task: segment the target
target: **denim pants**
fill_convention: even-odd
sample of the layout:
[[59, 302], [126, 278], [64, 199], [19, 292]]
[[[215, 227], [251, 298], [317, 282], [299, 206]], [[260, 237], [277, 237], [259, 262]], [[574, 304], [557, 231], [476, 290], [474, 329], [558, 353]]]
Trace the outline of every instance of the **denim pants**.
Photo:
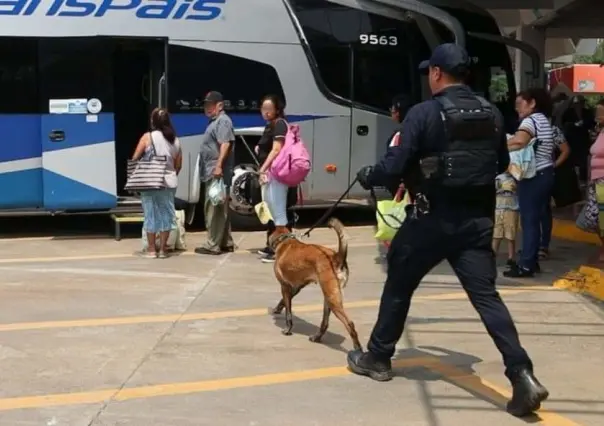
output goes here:
[[[293, 229], [295, 220], [295, 214], [292, 210], [291, 207], [295, 206], [298, 200], [298, 187], [289, 187], [287, 194], [286, 212], [288, 220], [288, 224], [287, 226], [290, 231]], [[267, 230], [266, 247], [269, 247], [269, 240], [270, 236], [275, 230], [275, 223], [271, 220], [267, 225]]]
[[273, 178], [272, 177], [266, 185], [265, 194], [265, 201], [271, 214], [275, 226], [288, 226], [287, 207], [287, 199], [289, 187]]
[[540, 226], [541, 228], [541, 236], [540, 249], [548, 250], [550, 245], [553, 227], [553, 218], [551, 204], [549, 201], [546, 204], [541, 220]]
[[546, 206], [550, 201], [554, 179], [554, 170], [552, 166], [537, 172], [536, 176], [530, 179], [522, 180], [518, 182], [517, 191], [520, 210], [520, 217], [522, 229], [522, 252], [518, 264], [522, 267], [534, 271], [538, 260], [538, 253], [541, 242], [541, 222], [546, 210]]

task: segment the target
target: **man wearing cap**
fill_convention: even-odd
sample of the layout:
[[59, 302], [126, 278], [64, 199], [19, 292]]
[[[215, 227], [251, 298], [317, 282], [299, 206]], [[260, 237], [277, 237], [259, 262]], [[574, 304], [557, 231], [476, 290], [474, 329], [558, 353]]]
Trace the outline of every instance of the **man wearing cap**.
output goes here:
[[509, 158], [501, 113], [484, 99], [474, 94], [463, 82], [469, 67], [468, 55], [462, 47], [449, 43], [435, 47], [430, 60], [420, 64], [420, 69], [427, 72], [433, 98], [412, 107], [401, 126], [402, 143], [388, 151], [378, 164], [361, 168], [357, 176], [361, 185], [366, 189], [382, 185], [396, 177], [401, 178], [415, 195], [414, 205], [393, 240], [388, 255], [388, 270], [377, 320], [368, 343], [368, 351], [357, 350], [348, 353], [348, 364], [353, 372], [382, 382], [392, 378], [391, 358], [395, 352], [395, 346], [402, 335], [412, 296], [421, 281], [431, 269], [446, 259], [452, 267], [503, 358], [506, 375], [513, 385], [513, 395], [506, 408], [515, 416], [524, 416], [538, 409], [549, 392], [535, 379], [531, 359], [521, 345], [515, 325], [495, 286], [497, 273], [494, 254], [491, 247], [495, 204], [495, 176], [508, 168]]
[[235, 139], [233, 125], [230, 118], [224, 111], [224, 102], [222, 94], [216, 91], [211, 91], [204, 97], [204, 111], [210, 120], [202, 139], [200, 154], [200, 177], [206, 188], [204, 205], [205, 223], [207, 231], [207, 240], [204, 245], [195, 249], [197, 254], [219, 255], [226, 252], [234, 252], [234, 244], [231, 234], [231, 226], [228, 211], [228, 201], [215, 207], [211, 202], [208, 195], [209, 183], [213, 178], [223, 178], [224, 182], [227, 187], [227, 195], [231, 184], [234, 165], [232, 145]]

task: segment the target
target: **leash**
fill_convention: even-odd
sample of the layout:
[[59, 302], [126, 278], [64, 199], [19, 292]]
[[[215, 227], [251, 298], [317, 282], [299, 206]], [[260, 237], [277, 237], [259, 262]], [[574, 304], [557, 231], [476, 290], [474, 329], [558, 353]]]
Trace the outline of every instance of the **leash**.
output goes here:
[[314, 223], [301, 237], [309, 237], [311, 232], [316, 228], [324, 223], [327, 218], [334, 212], [337, 207], [348, 194], [356, 183], [358, 182], [358, 178], [355, 178], [352, 182], [335, 203], [333, 203], [331, 207], [325, 212], [321, 218]]
[[[402, 225], [403, 221], [400, 221], [396, 216], [389, 214], [384, 215], [378, 208], [378, 203], [374, 188], [372, 187], [369, 191], [370, 193], [371, 205], [378, 215], [386, 225], [393, 229], [397, 229]], [[309, 237], [311, 232], [319, 226], [323, 224], [327, 218], [331, 215], [341, 202], [351, 190], [354, 185], [359, 181], [356, 177], [353, 181], [336, 202], [325, 212], [321, 218], [314, 223], [306, 232], [302, 234], [302, 237]], [[402, 198], [402, 193], [405, 187], [401, 185], [395, 196], [395, 201], [400, 202]], [[392, 226], [386, 218], [387, 217], [391, 218], [399, 226]]]

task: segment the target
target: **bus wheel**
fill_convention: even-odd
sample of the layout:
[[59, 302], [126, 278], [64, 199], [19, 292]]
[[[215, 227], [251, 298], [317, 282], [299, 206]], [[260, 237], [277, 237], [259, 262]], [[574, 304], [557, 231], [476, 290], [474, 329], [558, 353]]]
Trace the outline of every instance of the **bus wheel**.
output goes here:
[[261, 230], [265, 228], [260, 222], [255, 212], [254, 205], [260, 200], [253, 200], [254, 197], [251, 195], [249, 185], [251, 175], [256, 172], [257, 166], [250, 164], [240, 164], [235, 167], [230, 188], [230, 193], [229, 212], [233, 229], [249, 231], [254, 230]]
[[252, 215], [244, 215], [234, 211], [235, 210], [230, 209], [229, 212], [231, 223], [234, 230], [243, 231], [255, 231], [262, 230], [266, 229], [266, 226], [262, 225], [255, 213]]

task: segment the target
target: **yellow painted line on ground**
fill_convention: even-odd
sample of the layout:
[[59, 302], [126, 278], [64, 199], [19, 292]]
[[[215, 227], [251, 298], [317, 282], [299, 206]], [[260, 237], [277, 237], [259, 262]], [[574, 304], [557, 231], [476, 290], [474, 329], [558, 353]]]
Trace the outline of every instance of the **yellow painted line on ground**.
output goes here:
[[600, 245], [600, 240], [596, 234], [583, 231], [577, 227], [574, 221], [559, 219], [553, 219], [553, 226], [552, 237], [576, 242]]
[[[94, 391], [4, 398], [0, 399], [0, 411], [51, 407], [101, 403], [109, 400], [123, 402], [131, 400], [158, 397], [168, 397], [218, 391], [303, 382], [348, 376], [352, 374], [346, 366], [332, 367], [221, 379], [153, 385], [119, 389], [107, 389]], [[502, 408], [510, 397], [510, 392], [475, 375], [467, 373], [432, 356], [393, 360], [393, 368], [424, 367], [440, 374], [445, 380]], [[581, 425], [551, 411], [540, 410], [535, 416], [539, 424], [547, 426], [581, 426]]]
[[[104, 260], [113, 259], [138, 258], [139, 256], [131, 252], [129, 253], [105, 253], [85, 255], [73, 256], [38, 257], [3, 258], [0, 258], [0, 264], [40, 263], [48, 263], [68, 261]], [[349, 248], [377, 247], [377, 242], [371, 243], [356, 243], [349, 244]], [[198, 255], [192, 251], [187, 251], [176, 254], [171, 257], [188, 256], [198, 256], [201, 258], [206, 258], [208, 256]], [[250, 249], [242, 250], [238, 250], [233, 254], [255, 254]], [[337, 248], [337, 245], [325, 245], [326, 247]]]
[[0, 264], [9, 264], [32, 263], [48, 263], [66, 261], [89, 260], [117, 259], [122, 258], [135, 257], [132, 253], [128, 254], [122, 253], [113, 253], [109, 254], [96, 254], [76, 256], [43, 257], [32, 257], [10, 258], [4, 258], [0, 259]]
[[[98, 318], [34, 322], [24, 322], [0, 324], [0, 332], [49, 329], [95, 327], [108, 326], [131, 325], [154, 323], [170, 323], [178, 320], [183, 321], [211, 320], [229, 318], [239, 318], [269, 315], [267, 308], [257, 308], [253, 309], [247, 309], [183, 314], [156, 315], [104, 318]], [[417, 296], [413, 300], [460, 300], [468, 298], [464, 291], [451, 293]], [[522, 288], [506, 289], [500, 289], [499, 293], [504, 296], [536, 291], [552, 290], [552, 287], [542, 286], [527, 286]], [[345, 303], [346, 309], [375, 307], [379, 306], [379, 300], [362, 300]], [[294, 305], [293, 311], [297, 313], [306, 312], [315, 312], [324, 310], [322, 304]]]
[[[262, 386], [300, 382], [346, 376], [351, 374], [346, 366], [333, 367], [269, 374], [222, 379], [191, 382], [171, 383], [130, 388], [100, 390], [96, 391], [4, 398], [0, 399], [0, 411], [68, 405], [101, 403], [111, 398], [116, 401], [126, 401], [134, 399], [179, 395]], [[396, 368], [420, 366], [434, 362], [430, 357], [420, 357], [393, 361]]]
[[[476, 375], [464, 371], [450, 364], [439, 362], [436, 358], [432, 363], [427, 363], [426, 367], [433, 371], [442, 375], [446, 380], [459, 387], [471, 393], [478, 395], [504, 409], [508, 400], [511, 398], [511, 392]], [[541, 408], [534, 417], [538, 424], [549, 426], [581, 426], [581, 425], [569, 419], [551, 411]]]

